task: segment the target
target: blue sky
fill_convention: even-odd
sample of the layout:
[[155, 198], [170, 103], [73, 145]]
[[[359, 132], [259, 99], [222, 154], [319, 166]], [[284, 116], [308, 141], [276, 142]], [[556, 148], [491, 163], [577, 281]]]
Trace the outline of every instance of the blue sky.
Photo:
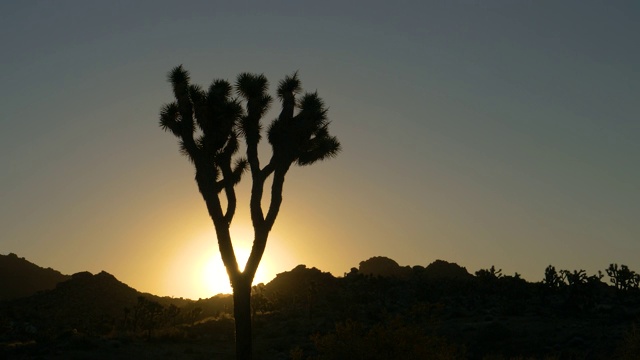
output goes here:
[[[342, 141], [343, 153], [336, 159], [308, 168], [295, 168], [286, 179], [283, 207], [265, 255], [265, 279], [302, 263], [339, 275], [371, 256], [386, 255], [405, 265], [426, 265], [438, 258], [456, 262], [472, 271], [494, 265], [508, 273], [519, 272], [532, 282], [541, 279], [546, 265], [594, 272], [615, 261], [640, 271], [640, 166], [640, 127], [637, 100], [640, 94], [640, 5], [631, 1], [516, 2], [512, 1], [300, 2], [251, 3], [140, 1], [25, 1], [0, 4], [0, 41], [2, 45], [0, 161], [0, 253], [14, 253], [66, 273], [106, 270], [137, 289], [168, 295], [200, 296], [196, 290], [178, 287], [176, 279], [193, 277], [204, 260], [193, 261], [200, 253], [217, 254], [212, 227], [194, 183], [192, 166], [179, 153], [174, 139], [157, 127], [160, 106], [172, 100], [166, 74], [173, 67], [183, 63], [196, 83], [207, 85], [215, 78], [233, 79], [242, 71], [264, 73], [273, 84], [298, 69], [305, 90], [318, 92], [331, 109], [332, 133]], [[234, 222], [241, 228], [249, 225], [246, 205]], [[240, 185], [240, 201], [247, 200], [247, 183]]]

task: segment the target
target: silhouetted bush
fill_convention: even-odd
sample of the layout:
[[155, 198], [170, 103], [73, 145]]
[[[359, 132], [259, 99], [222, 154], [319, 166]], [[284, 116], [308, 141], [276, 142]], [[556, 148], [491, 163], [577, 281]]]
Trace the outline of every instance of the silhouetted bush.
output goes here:
[[401, 359], [465, 359], [465, 350], [457, 347], [444, 338], [432, 334], [428, 334], [420, 327], [404, 323], [401, 318], [397, 317], [386, 322], [377, 324], [371, 327], [367, 327], [362, 323], [350, 320], [336, 324], [335, 331], [324, 335], [315, 335], [312, 339], [318, 352], [318, 356], [309, 358], [317, 360], [366, 359], [374, 360]]
[[545, 269], [545, 274], [544, 278], [542, 282], [544, 286], [548, 289], [552, 290], [556, 290], [566, 285], [565, 282], [565, 277], [562, 271], [559, 274], [556, 270], [554, 266], [550, 265]]
[[624, 337], [622, 341], [617, 350], [617, 357], [622, 360], [635, 360], [640, 359], [640, 329], [638, 329], [637, 325], [633, 324], [630, 329], [626, 332]]
[[617, 289], [625, 291], [632, 289], [638, 289], [640, 285], [640, 275], [629, 269], [627, 265], [622, 265], [618, 268], [618, 264], [610, 264], [606, 271], [607, 275], [609, 276], [611, 281]]
[[138, 297], [138, 303], [133, 307], [134, 327], [134, 332], [137, 327], [147, 332], [147, 339], [150, 339], [154, 330], [158, 328], [162, 323], [162, 316], [164, 312], [164, 307], [156, 301], [150, 300], [142, 296]]
[[497, 270], [496, 271], [495, 266], [492, 265], [490, 269], [481, 269], [475, 272], [476, 277], [481, 280], [492, 280], [497, 279], [502, 277], [502, 269]]

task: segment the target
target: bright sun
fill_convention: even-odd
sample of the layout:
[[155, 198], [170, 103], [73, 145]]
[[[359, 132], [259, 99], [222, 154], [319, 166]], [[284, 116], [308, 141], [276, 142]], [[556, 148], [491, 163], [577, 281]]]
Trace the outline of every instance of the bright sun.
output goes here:
[[[175, 295], [191, 298], [207, 298], [222, 293], [232, 293], [230, 282], [218, 250], [216, 236], [214, 230], [208, 230], [193, 238], [191, 242], [180, 248], [178, 256], [176, 256], [174, 265], [171, 269], [168, 279]], [[238, 225], [230, 227], [235, 252], [239, 267], [243, 269], [249, 256], [253, 237], [253, 231], [251, 227]], [[269, 266], [266, 253], [261, 262], [253, 282], [255, 284], [268, 281]]]

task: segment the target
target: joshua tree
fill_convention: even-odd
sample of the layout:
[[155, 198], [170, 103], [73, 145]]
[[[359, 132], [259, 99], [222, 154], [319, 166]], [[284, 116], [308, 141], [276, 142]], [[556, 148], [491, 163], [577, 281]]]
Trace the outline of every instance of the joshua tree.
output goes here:
[[155, 301], [149, 300], [143, 296], [139, 296], [137, 304], [134, 307], [134, 315], [136, 324], [140, 326], [142, 329], [147, 331], [147, 340], [151, 339], [152, 333], [160, 324], [162, 320], [161, 317], [165, 309], [162, 305]]
[[[341, 149], [338, 139], [329, 135], [327, 109], [317, 93], [306, 93], [298, 98], [301, 86], [297, 73], [286, 77], [279, 83], [277, 94], [282, 106], [279, 116], [271, 122], [267, 130], [267, 137], [272, 149], [270, 161], [262, 167], [258, 155], [258, 145], [262, 137], [262, 118], [270, 107], [273, 98], [267, 94], [268, 82], [264, 75], [243, 73], [238, 76], [234, 88], [226, 80], [215, 80], [207, 90], [190, 83], [189, 74], [181, 65], [170, 71], [169, 76], [175, 101], [163, 106], [160, 115], [160, 125], [164, 130], [172, 132], [179, 140], [181, 152], [195, 165], [195, 179], [215, 228], [220, 252], [233, 289], [234, 313], [236, 328], [236, 355], [238, 359], [250, 359], [252, 355], [251, 340], [251, 310], [250, 305], [251, 285], [265, 249], [269, 233], [273, 226], [281, 206], [284, 178], [292, 164], [303, 166], [336, 156]], [[236, 210], [236, 199], [234, 187], [248, 166], [252, 182], [249, 208], [254, 232], [252, 248], [244, 270], [240, 270], [234, 251], [229, 229]], [[266, 215], [261, 207], [265, 181], [273, 175], [270, 203]], [[246, 157], [237, 157], [239, 138], [244, 138], [246, 145]], [[226, 208], [224, 212], [219, 196], [223, 191], [226, 198]], [[233, 96], [234, 89], [238, 97]]]
[[618, 268], [618, 264], [610, 264], [609, 268], [606, 269], [606, 274], [610, 277], [610, 281], [615, 285], [617, 289], [621, 290], [625, 290], [636, 289], [640, 286], [640, 275], [629, 269], [627, 265], [622, 265]]
[[560, 273], [557, 272], [554, 266], [550, 265], [545, 269], [545, 276], [542, 282], [548, 289], [557, 289], [565, 285], [564, 278], [565, 280], [565, 274], [561, 269]]

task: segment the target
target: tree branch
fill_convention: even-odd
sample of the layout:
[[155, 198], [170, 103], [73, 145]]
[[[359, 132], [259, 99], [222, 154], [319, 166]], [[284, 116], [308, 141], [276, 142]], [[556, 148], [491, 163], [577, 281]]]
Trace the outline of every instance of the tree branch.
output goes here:
[[264, 184], [266, 178], [259, 172], [254, 174], [252, 170], [252, 185], [250, 201], [250, 211], [253, 228], [257, 228], [262, 227], [264, 222], [264, 217], [261, 204], [263, 194], [263, 190]]
[[262, 229], [255, 228], [255, 235], [250, 255], [245, 267], [243, 274], [248, 277], [252, 281], [256, 273], [266, 248], [266, 245], [269, 232]]
[[214, 224], [218, 241], [219, 248], [222, 259], [230, 278], [238, 276], [240, 272], [231, 239], [229, 228], [229, 224], [223, 214], [221, 204], [215, 188], [215, 172], [214, 165], [199, 161], [196, 165], [196, 180], [201, 194], [205, 202], [209, 214]]
[[285, 176], [291, 164], [286, 164], [279, 168], [276, 168], [272, 185], [271, 194], [271, 200], [269, 208], [267, 215], [265, 219], [265, 224], [267, 232], [271, 230], [278, 214], [282, 201], [283, 184], [285, 179]]
[[227, 162], [220, 166], [223, 176], [224, 177], [222, 181], [224, 185], [225, 194], [227, 198], [227, 207], [225, 215], [224, 213], [224, 218], [227, 224], [231, 224], [236, 208], [236, 201], [237, 203], [234, 187], [233, 174], [231, 168]]
[[262, 175], [265, 179], [267, 178], [272, 174], [275, 169], [275, 161], [273, 155], [270, 161], [261, 171], [261, 177]]

